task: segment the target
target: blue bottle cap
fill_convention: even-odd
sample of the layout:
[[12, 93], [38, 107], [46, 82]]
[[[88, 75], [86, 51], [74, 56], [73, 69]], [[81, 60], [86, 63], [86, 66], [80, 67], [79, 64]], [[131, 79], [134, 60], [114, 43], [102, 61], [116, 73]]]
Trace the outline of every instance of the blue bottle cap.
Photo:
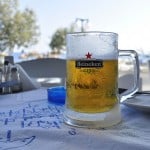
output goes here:
[[64, 104], [65, 102], [66, 95], [66, 91], [64, 87], [62, 86], [55, 86], [57, 87], [52, 87], [47, 89], [48, 95], [48, 101], [56, 104]]

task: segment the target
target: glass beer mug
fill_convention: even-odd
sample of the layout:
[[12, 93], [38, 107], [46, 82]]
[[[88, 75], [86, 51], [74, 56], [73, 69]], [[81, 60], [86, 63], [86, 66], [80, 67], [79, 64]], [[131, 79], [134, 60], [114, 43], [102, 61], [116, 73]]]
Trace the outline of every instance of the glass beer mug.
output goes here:
[[[133, 94], [138, 90], [139, 74], [139, 66], [137, 54], [136, 52], [131, 50], [125, 51], [126, 50], [118, 51], [118, 34], [111, 32], [80, 32], [78, 33], [73, 33], [67, 34], [67, 67], [66, 90], [66, 101], [64, 115], [64, 120], [67, 124], [76, 126], [80, 127], [99, 128], [108, 127], [116, 124], [121, 121], [121, 116], [119, 103]], [[128, 56], [132, 58], [134, 66], [134, 76], [135, 78], [133, 87], [130, 91], [128, 90], [120, 96], [118, 90], [118, 59], [119, 55], [124, 56]]]

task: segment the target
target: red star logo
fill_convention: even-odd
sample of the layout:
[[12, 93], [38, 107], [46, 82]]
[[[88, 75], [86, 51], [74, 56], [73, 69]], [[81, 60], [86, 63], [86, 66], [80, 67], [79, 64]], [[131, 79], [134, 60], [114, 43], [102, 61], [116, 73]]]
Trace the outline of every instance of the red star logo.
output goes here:
[[91, 59], [92, 54], [90, 54], [89, 52], [85, 55], [87, 59]]

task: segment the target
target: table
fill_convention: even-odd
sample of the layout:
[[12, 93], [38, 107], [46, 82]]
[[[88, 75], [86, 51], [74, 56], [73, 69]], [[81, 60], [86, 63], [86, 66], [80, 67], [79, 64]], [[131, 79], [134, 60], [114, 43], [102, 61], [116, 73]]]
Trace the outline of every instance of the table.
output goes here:
[[39, 150], [101, 150], [99, 149], [106, 150], [150, 150], [150, 113], [144, 113], [128, 107], [121, 104], [122, 122], [119, 124], [110, 128], [104, 129], [89, 129], [77, 128], [67, 125], [63, 123], [63, 114], [64, 106], [60, 105], [50, 104], [47, 99], [47, 92], [46, 88], [40, 88], [35, 90], [18, 93], [19, 94], [0, 95], [0, 150]]

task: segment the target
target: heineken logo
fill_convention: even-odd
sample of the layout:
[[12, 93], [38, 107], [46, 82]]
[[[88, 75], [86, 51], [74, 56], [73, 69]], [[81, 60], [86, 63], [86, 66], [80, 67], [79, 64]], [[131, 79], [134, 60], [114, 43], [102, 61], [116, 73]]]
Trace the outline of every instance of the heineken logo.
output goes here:
[[91, 59], [92, 55], [93, 54], [90, 54], [89, 52], [85, 55], [87, 59]]
[[103, 67], [103, 61], [101, 60], [77, 60], [75, 65], [76, 65], [77, 68], [92, 68], [90, 67], [98, 68]]
[[92, 54], [88, 52], [85, 56], [86, 58], [85, 59], [77, 60], [76, 61], [75, 66], [78, 68], [99, 68], [103, 67], [103, 61], [101, 60], [96, 59], [92, 59]]

